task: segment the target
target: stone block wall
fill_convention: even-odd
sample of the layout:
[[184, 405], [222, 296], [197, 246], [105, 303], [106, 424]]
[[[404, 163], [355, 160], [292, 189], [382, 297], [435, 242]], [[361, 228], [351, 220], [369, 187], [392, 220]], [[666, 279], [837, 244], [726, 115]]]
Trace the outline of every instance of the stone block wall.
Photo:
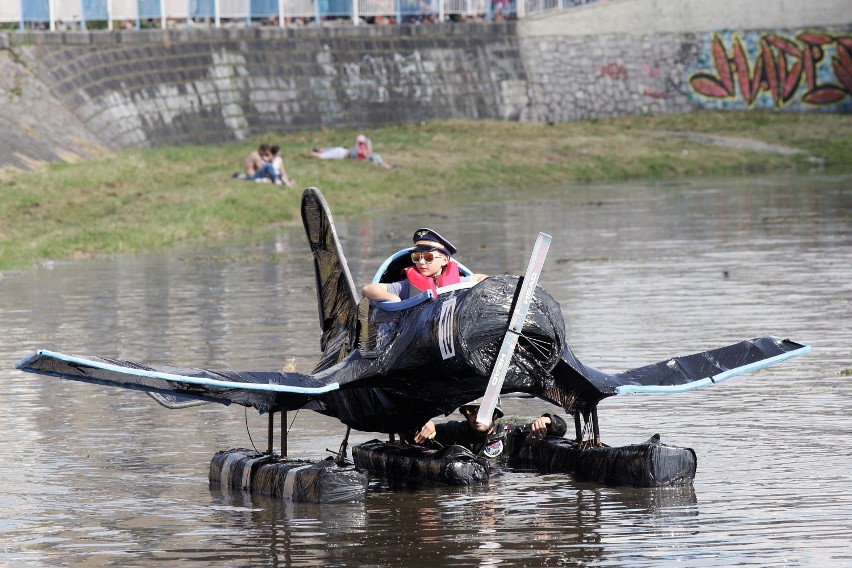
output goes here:
[[691, 100], [683, 77], [686, 69], [698, 58], [698, 39], [693, 35], [664, 34], [651, 38], [631, 38], [607, 36], [594, 38], [562, 36], [523, 38], [521, 43], [530, 84], [531, 119], [550, 122], [561, 122], [631, 115], [689, 112], [699, 107]]
[[521, 35], [520, 44], [529, 83], [529, 120], [559, 122], [644, 114], [681, 113], [705, 109], [852, 112], [852, 27], [846, 25], [815, 29], [726, 30], [703, 33], [650, 33], [646, 35]]
[[691, 112], [703, 108], [849, 112], [852, 108], [852, 17], [842, 0], [814, 0], [806, 6], [789, 0], [754, 0], [737, 12], [738, 0], [722, 0], [725, 10], [712, 9], [704, 0], [612, 0], [565, 11], [558, 15], [515, 22], [464, 24], [282, 28], [266, 27], [202, 30], [0, 33], [0, 171], [6, 168], [28, 169], [40, 161], [84, 159], [125, 148], [243, 140], [251, 136], [313, 128], [366, 128], [411, 121], [460, 118], [562, 122], [629, 115]]
[[527, 109], [526, 78], [512, 24], [479, 25], [334, 28], [291, 30], [272, 28], [190, 31], [144, 31], [44, 34], [18, 39], [19, 45], [12, 47], [24, 68], [47, 83], [58, 104], [69, 110], [110, 149], [190, 143], [227, 142], [269, 132], [285, 132], [313, 127], [362, 127], [438, 118], [474, 118], [519, 119]]

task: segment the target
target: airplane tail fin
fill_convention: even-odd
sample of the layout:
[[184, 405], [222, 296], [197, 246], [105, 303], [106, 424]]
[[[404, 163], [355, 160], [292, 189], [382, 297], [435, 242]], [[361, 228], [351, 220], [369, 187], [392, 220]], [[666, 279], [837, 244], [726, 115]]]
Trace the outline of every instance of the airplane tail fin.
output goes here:
[[314, 261], [320, 325], [322, 331], [321, 346], [323, 357], [314, 372], [319, 372], [339, 362], [350, 352], [355, 341], [355, 333], [357, 317], [357, 305], [359, 296], [357, 292], [337, 235], [331, 212], [320, 190], [314, 187], [310, 187], [303, 191], [301, 209], [302, 219]]

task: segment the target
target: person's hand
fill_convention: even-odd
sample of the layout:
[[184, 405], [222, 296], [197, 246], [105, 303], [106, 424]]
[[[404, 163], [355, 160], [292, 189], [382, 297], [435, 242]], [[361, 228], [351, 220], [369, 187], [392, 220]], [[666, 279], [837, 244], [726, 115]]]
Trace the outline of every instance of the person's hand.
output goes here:
[[430, 420], [414, 435], [414, 441], [419, 444], [434, 438], [436, 434], [435, 426], [434, 421]]
[[543, 439], [546, 435], [548, 426], [551, 422], [550, 417], [546, 416], [541, 416], [531, 423], [531, 427], [530, 436], [536, 439]]

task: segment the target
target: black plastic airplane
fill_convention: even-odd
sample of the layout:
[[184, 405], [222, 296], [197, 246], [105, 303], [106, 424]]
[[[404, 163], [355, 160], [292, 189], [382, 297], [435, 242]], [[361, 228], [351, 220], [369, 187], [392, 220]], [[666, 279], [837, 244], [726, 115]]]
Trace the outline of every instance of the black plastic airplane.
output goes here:
[[[493, 276], [475, 284], [456, 284], [400, 302], [373, 305], [359, 298], [339, 242], [329, 209], [319, 189], [307, 188], [302, 195], [302, 216], [314, 262], [321, 331], [322, 358], [311, 374], [268, 371], [215, 370], [142, 363], [40, 350], [18, 362], [17, 369], [67, 379], [144, 391], [167, 408], [183, 408], [211, 402], [252, 406], [263, 414], [306, 408], [335, 418], [353, 429], [393, 434], [415, 430], [431, 418], [451, 411], [484, 394], [517, 301], [522, 277]], [[717, 349], [670, 359], [613, 375], [585, 365], [577, 359], [565, 341], [565, 326], [559, 305], [543, 288], [535, 286], [506, 371], [499, 393], [524, 393], [552, 402], [574, 415], [579, 439], [583, 429], [599, 443], [596, 406], [603, 399], [617, 394], [680, 392], [705, 386], [809, 352], [809, 346], [770, 336], [748, 340]], [[388, 258], [373, 281], [393, 282], [411, 261], [408, 248]]]

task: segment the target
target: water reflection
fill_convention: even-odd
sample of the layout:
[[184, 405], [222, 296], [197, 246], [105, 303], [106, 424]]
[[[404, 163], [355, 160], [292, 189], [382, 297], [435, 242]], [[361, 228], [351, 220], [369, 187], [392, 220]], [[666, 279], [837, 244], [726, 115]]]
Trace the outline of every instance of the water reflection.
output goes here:
[[[674, 541], [695, 528], [689, 526], [697, 515], [695, 492], [691, 487], [643, 490], [614, 490], [595, 486], [579, 487], [562, 476], [553, 475], [530, 478], [528, 474], [509, 473], [496, 479], [490, 488], [453, 488], [421, 487], [417, 491], [389, 490], [383, 480], [374, 479], [368, 504], [333, 507], [278, 502], [262, 497], [213, 490], [213, 497], [223, 515], [209, 538], [236, 533], [247, 544], [242, 557], [284, 564], [321, 565], [417, 565], [437, 553], [451, 562], [484, 565], [511, 564], [532, 551], [545, 565], [592, 562], [599, 559], [605, 532], [602, 527], [612, 515], [652, 518], [658, 537]], [[658, 552], [667, 546], [661, 541]]]
[[[293, 504], [208, 487], [207, 472], [212, 455], [223, 448], [265, 446], [266, 419], [238, 408], [211, 406], [169, 412], [141, 394], [14, 372], [14, 363], [37, 347], [170, 364], [274, 370], [292, 361], [299, 371], [310, 371], [319, 354], [313, 270], [301, 227], [281, 232], [262, 245], [53, 264], [0, 278], [0, 550], [0, 565], [134, 565], [203, 563], [223, 565], [417, 565], [437, 560], [448, 565], [600, 565], [633, 566], [733, 564], [849, 564], [845, 534], [852, 521], [848, 457], [852, 452], [852, 387], [842, 371], [852, 369], [852, 256], [852, 185], [849, 178], [822, 176], [773, 180], [762, 178], [672, 184], [537, 188], [454, 196], [429, 222], [457, 244], [462, 262], [483, 273], [520, 272], [539, 229], [555, 237], [541, 281], [562, 306], [572, 349], [587, 363], [612, 372], [769, 333], [813, 344], [813, 354], [703, 391], [656, 397], [614, 397], [600, 406], [604, 440], [612, 445], [638, 442], [659, 431], [665, 443], [693, 447], [699, 458], [694, 487], [653, 490], [620, 489], [577, 484], [565, 476], [505, 472], [484, 488], [391, 487], [376, 478], [365, 504], [340, 506]], [[366, 282], [385, 255], [407, 244], [412, 229], [423, 224], [415, 206], [337, 223], [356, 283]], [[344, 427], [311, 411], [288, 414], [290, 455], [320, 460], [340, 443]], [[533, 416], [553, 409], [536, 400], [508, 399], [503, 404], [509, 414]], [[353, 433], [352, 444], [374, 438], [372, 433]]]

